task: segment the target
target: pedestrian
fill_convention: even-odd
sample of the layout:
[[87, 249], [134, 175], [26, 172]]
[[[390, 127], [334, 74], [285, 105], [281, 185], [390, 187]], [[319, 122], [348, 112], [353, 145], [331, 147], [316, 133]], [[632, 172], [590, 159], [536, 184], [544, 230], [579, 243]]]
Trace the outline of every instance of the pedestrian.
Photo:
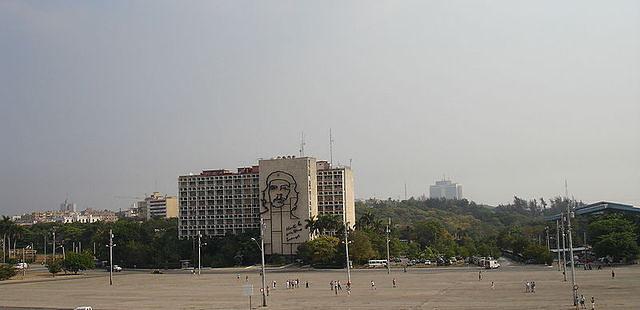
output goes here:
[[349, 280], [347, 283], [347, 292], [349, 296], [351, 293], [351, 283]]
[[396, 288], [397, 286], [396, 278], [393, 278], [392, 283], [393, 288]]
[[334, 282], [333, 279], [330, 283], [330, 287], [333, 292], [334, 285]]
[[276, 282], [274, 279], [273, 283], [273, 287], [275, 290], [276, 286]]
[[531, 292], [534, 293], [535, 293], [535, 281], [532, 281], [531, 284]]
[[593, 295], [591, 298], [591, 310], [595, 310], [595, 300]]
[[478, 274], [478, 277], [479, 281], [482, 280], [482, 270], [480, 270]]
[[525, 292], [528, 293], [530, 292], [530, 283], [528, 280], [525, 284]]
[[407, 268], [405, 265], [403, 268], [403, 272], [406, 273], [407, 272]]
[[495, 289], [494, 281], [492, 281], [491, 284], [491, 288], [492, 290]]
[[241, 279], [240, 278], [240, 274], [238, 272], [237, 276], [237, 280]]
[[580, 303], [580, 307], [584, 309], [586, 309], [585, 303], [585, 299], [584, 295], [581, 295], [579, 302]]
[[611, 274], [613, 280], [615, 277], [615, 272], [613, 268], [611, 270]]
[[342, 288], [340, 280], [337, 281], [337, 286], [338, 290], [342, 290]]
[[249, 279], [248, 274], [245, 278], [245, 282], [248, 282], [248, 277]]
[[306, 281], [305, 286], [307, 288], [309, 288], [309, 283], [310, 282]]
[[371, 286], [372, 290], [376, 290], [375, 283], [372, 279], [371, 281]]

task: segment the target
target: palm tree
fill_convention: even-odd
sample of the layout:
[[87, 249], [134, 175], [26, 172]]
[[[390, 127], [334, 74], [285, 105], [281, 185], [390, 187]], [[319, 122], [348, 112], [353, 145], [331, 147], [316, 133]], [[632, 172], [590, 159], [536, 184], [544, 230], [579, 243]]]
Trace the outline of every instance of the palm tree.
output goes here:
[[318, 226], [318, 222], [316, 216], [312, 216], [311, 218], [307, 219], [305, 219], [306, 225], [305, 223], [305, 228], [309, 229], [309, 230], [311, 234], [315, 234], [319, 232]]
[[[7, 245], [6, 247], [7, 239], [7, 235], [8, 235], [10, 231], [10, 227], [11, 227], [13, 223], [9, 217], [3, 215], [1, 220], [0, 221], [0, 233], [2, 233], [3, 237], [3, 263], [6, 263], [6, 259]], [[10, 242], [9, 245], [10, 247]]]

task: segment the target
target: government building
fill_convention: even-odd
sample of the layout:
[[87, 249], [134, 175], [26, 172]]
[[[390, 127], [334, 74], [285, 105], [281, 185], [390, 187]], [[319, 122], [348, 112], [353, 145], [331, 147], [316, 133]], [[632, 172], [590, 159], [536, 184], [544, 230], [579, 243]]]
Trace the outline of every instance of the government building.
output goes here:
[[335, 167], [326, 161], [319, 161], [311, 157], [286, 156], [265, 160], [260, 160], [256, 166], [239, 168], [235, 171], [225, 170], [205, 170], [197, 175], [186, 175], [178, 177], [179, 212], [178, 236], [182, 239], [196, 237], [199, 233], [205, 236], [222, 236], [260, 229], [260, 219], [264, 221], [265, 254], [275, 254], [292, 255], [296, 254], [298, 246], [313, 237], [305, 225], [308, 219], [324, 214], [338, 215], [352, 228], [355, 222], [355, 199], [353, 174], [349, 167]]

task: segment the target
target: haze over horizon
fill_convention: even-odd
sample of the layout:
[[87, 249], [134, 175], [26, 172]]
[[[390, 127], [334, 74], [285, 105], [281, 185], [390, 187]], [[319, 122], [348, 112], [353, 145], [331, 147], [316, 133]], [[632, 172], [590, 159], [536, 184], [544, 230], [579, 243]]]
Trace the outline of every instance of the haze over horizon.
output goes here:
[[0, 2], [0, 145], [0, 215], [54, 209], [67, 197], [81, 208], [119, 209], [134, 202], [115, 196], [138, 196], [155, 191], [176, 195], [178, 176], [207, 169], [233, 169], [258, 163], [256, 159], [298, 154], [301, 132], [306, 136], [305, 155], [329, 160], [329, 128], [334, 133], [334, 162], [348, 165], [352, 159], [357, 198], [403, 198], [405, 182], [410, 196], [428, 195], [428, 186], [445, 176], [462, 185], [464, 198], [491, 205], [511, 202], [514, 195], [528, 199], [563, 195], [565, 178], [569, 184], [569, 194], [586, 202], [607, 200], [640, 205], [640, 3], [635, 1], [376, 1], [269, 2], [195, 1], [191, 2], [67, 1], [46, 2], [9, 0]]

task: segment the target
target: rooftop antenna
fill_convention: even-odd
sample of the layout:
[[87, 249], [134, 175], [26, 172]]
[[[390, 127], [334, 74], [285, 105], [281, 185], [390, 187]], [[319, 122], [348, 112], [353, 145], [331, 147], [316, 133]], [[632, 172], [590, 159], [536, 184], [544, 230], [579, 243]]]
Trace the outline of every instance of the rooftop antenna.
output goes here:
[[332, 129], [330, 128], [330, 146], [330, 165], [332, 168], [333, 164], [333, 143], [334, 141], [332, 135]]
[[404, 195], [406, 201], [407, 199], [407, 185], [405, 181], [404, 186]]
[[568, 188], [567, 181], [565, 178], [565, 198], [568, 199]]
[[304, 152], [305, 140], [304, 131], [302, 131], [301, 137], [300, 150], [299, 148], [300, 157], [304, 157]]

